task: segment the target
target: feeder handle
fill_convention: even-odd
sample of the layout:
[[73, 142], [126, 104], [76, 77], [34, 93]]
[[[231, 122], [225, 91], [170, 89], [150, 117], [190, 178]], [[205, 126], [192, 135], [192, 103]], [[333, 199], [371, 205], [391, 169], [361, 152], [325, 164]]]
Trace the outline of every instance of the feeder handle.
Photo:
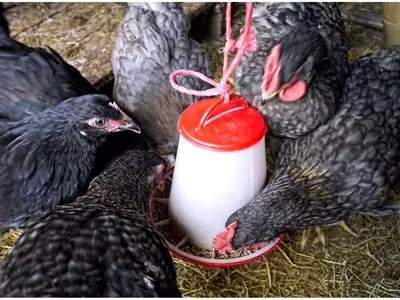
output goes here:
[[248, 103], [240, 97], [241, 98], [239, 98], [242, 103], [242, 105], [240, 106], [234, 107], [224, 111], [208, 119], [207, 119], [213, 110], [222, 102], [224, 102], [224, 99], [222, 98], [207, 109], [203, 115], [199, 123], [199, 124], [195, 130], [197, 131], [198, 130], [219, 118], [223, 116], [232, 112], [244, 109], [248, 107]]
[[[221, 95], [224, 99], [225, 103], [229, 102], [231, 93], [231, 87], [229, 83], [229, 78], [245, 53], [257, 51], [258, 45], [255, 31], [252, 27], [252, 19], [253, 3], [251, 2], [246, 3], [246, 15], [245, 24], [241, 34], [238, 40], [234, 40], [231, 36], [232, 32], [231, 25], [231, 2], [228, 2], [226, 12], [226, 41], [224, 49], [224, 56], [223, 73], [220, 82], [218, 82], [198, 72], [191, 70], [176, 70], [170, 74], [170, 83], [174, 89], [187, 94], [197, 96], [212, 96]], [[208, 83], [214, 87], [212, 88], [200, 91], [188, 89], [178, 84], [176, 81], [176, 76], [189, 76], [187, 75], [199, 78], [199, 79]], [[229, 59], [229, 53], [237, 49], [237, 53], [228, 67]]]

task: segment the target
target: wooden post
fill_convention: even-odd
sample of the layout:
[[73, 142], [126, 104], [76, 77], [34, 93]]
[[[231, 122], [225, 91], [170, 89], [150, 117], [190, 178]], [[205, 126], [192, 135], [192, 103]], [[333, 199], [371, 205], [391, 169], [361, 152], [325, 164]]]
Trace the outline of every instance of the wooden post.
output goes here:
[[383, 12], [384, 34], [384, 42], [386, 47], [392, 45], [396, 44], [400, 44], [400, 2], [383, 2]]

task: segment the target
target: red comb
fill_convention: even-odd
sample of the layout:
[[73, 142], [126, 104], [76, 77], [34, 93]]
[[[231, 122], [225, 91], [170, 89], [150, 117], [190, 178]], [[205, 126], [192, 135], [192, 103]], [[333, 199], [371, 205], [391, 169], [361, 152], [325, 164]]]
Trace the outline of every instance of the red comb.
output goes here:
[[235, 230], [237, 226], [237, 222], [235, 220], [234, 222], [227, 226], [224, 231], [221, 232], [216, 235], [213, 240], [213, 248], [218, 251], [224, 253], [232, 250], [232, 247], [231, 242], [235, 233]]
[[128, 118], [130, 117], [126, 115], [117, 104], [116, 102], [110, 102], [109, 105], [113, 107], [119, 111], [124, 117], [125, 118], [123, 119]]
[[271, 51], [269, 56], [267, 58], [266, 64], [264, 70], [263, 78], [269, 77], [273, 75], [277, 70], [279, 66], [279, 62], [281, 53], [281, 48], [283, 47], [279, 44], [275, 46], [274, 46]]
[[[216, 235], [213, 240], [213, 248], [219, 252], [224, 253], [228, 252], [233, 250], [232, 247], [231, 243], [234, 236], [238, 224], [235, 220], [234, 222], [227, 226], [224, 231], [221, 232]], [[257, 243], [243, 247], [243, 250], [250, 250], [248, 251], [256, 250], [260, 248], [265, 246], [268, 242], [259, 242], [261, 243]]]

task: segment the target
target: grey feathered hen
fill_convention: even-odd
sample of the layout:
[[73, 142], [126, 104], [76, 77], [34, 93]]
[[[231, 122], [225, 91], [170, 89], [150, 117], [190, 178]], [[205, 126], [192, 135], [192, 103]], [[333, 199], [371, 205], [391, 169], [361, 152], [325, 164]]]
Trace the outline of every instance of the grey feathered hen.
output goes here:
[[235, 71], [234, 77], [236, 90], [262, 112], [269, 126], [269, 134], [275, 136], [295, 138], [309, 133], [325, 122], [336, 112], [342, 96], [344, 79], [348, 71], [347, 46], [344, 24], [337, 3], [301, 3], [257, 2], [254, 7], [253, 14], [253, 25], [259, 46], [257, 51], [244, 57]]
[[78, 199], [76, 203], [60, 206], [30, 224], [2, 263], [0, 271], [0, 294], [4, 297], [168, 297], [179, 297], [180, 293], [177, 287], [174, 265], [166, 245], [146, 217], [149, 193], [162, 178], [165, 167], [163, 160], [153, 153], [140, 151], [128, 151], [114, 160], [91, 184], [87, 194]]
[[238, 225], [232, 243], [234, 248], [271, 239], [283, 232], [293, 229], [335, 224], [355, 213], [367, 213], [377, 215], [390, 214], [400, 210], [400, 203], [389, 201], [389, 191], [399, 182], [400, 168], [400, 46], [395, 46], [390, 48], [381, 50], [357, 60], [352, 66], [351, 74], [346, 81], [344, 92], [344, 101], [336, 115], [326, 124], [322, 126], [309, 135], [298, 139], [286, 139], [280, 146], [274, 172], [268, 184], [258, 197], [231, 215], [226, 224], [237, 221]]
[[[135, 114], [145, 134], [149, 139], [149, 144], [161, 154], [175, 154], [178, 140], [177, 122], [181, 112], [198, 98], [174, 90], [170, 84], [169, 77], [172, 72], [178, 69], [188, 69], [200, 72], [208, 76], [212, 75], [210, 64], [206, 55], [198, 43], [189, 37], [190, 22], [183, 12], [181, 4], [176, 2], [154, 3], [138, 3], [129, 3], [129, 10], [123, 21], [117, 34], [115, 46], [112, 56], [112, 62], [115, 79], [114, 96], [118, 104], [129, 114]], [[183, 77], [177, 81], [187, 88], [202, 90], [210, 87], [207, 83], [192, 77]]]

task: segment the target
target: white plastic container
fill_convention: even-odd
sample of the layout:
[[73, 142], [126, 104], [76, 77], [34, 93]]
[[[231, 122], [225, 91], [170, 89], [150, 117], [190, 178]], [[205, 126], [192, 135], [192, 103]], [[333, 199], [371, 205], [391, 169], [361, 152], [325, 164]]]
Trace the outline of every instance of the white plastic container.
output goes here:
[[170, 196], [169, 207], [170, 216], [175, 224], [186, 233], [191, 243], [199, 248], [212, 249], [212, 240], [216, 234], [224, 230], [226, 220], [231, 214], [257, 196], [265, 184], [266, 172], [265, 134], [267, 129], [262, 115], [254, 108], [248, 105], [244, 99], [237, 95], [232, 95], [229, 102], [225, 103], [219, 98], [205, 99], [197, 102], [188, 107], [182, 114], [178, 124], [180, 136]]

